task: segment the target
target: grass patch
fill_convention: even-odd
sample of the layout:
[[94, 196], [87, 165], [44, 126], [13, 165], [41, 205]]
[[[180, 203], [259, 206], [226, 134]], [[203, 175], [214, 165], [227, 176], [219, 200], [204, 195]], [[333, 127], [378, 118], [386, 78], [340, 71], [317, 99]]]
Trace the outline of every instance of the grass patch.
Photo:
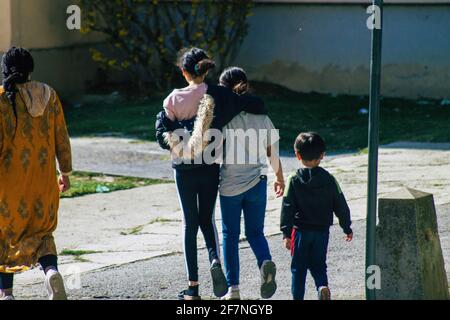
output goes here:
[[151, 220], [151, 221], [145, 224], [137, 226], [127, 230], [120, 233], [122, 235], [136, 235], [142, 232], [142, 231], [146, 226], [158, 223], [164, 224], [165, 223], [173, 222], [174, 221], [179, 221], [177, 220], [170, 219], [158, 217]]
[[60, 252], [61, 257], [62, 256], [69, 256], [80, 257], [84, 255], [88, 255], [92, 254], [101, 253], [100, 251], [86, 250], [75, 250], [65, 249]]
[[71, 189], [67, 192], [62, 194], [62, 198], [71, 198], [90, 194], [97, 193], [99, 187], [106, 187], [110, 192], [120, 190], [125, 190], [139, 187], [165, 183], [169, 182], [166, 180], [150, 179], [136, 178], [132, 177], [114, 176], [93, 173], [79, 172], [74, 172], [71, 178]]
[[72, 256], [75, 262], [84, 263], [89, 262], [91, 261], [83, 257], [85, 255], [89, 255], [98, 253], [102, 253], [101, 251], [85, 250], [76, 250], [64, 249], [60, 254], [60, 256]]
[[139, 225], [141, 226], [137, 226], [126, 231], [119, 233], [122, 235], [135, 235], [140, 233], [146, 225]]
[[[359, 150], [367, 147], [368, 115], [359, 114], [359, 109], [368, 108], [369, 102], [367, 97], [344, 95], [334, 97], [330, 95], [311, 93], [307, 94], [294, 92], [280, 86], [261, 83], [253, 83], [255, 93], [264, 99], [269, 110], [269, 114], [275, 125], [280, 130], [281, 140], [281, 147], [286, 150], [291, 149], [295, 137], [302, 131], [317, 131], [326, 139], [329, 151], [337, 152]], [[165, 96], [156, 96], [143, 102], [127, 103], [116, 105], [100, 104], [86, 105], [80, 108], [68, 110], [66, 115], [71, 135], [80, 136], [116, 133], [122, 135], [127, 135], [149, 140], [154, 140], [155, 133], [154, 128], [155, 115], [162, 109], [162, 101]], [[450, 142], [450, 133], [448, 121], [450, 117], [450, 107], [442, 107], [439, 100], [430, 100], [430, 104], [424, 106], [413, 100], [389, 98], [384, 98], [381, 104], [380, 143], [384, 144], [402, 140], [425, 142]]]
[[74, 261], [81, 263], [84, 263], [91, 262], [91, 261], [80, 256], [75, 256], [74, 259]]
[[159, 96], [143, 102], [135, 102], [119, 104], [100, 104], [84, 105], [80, 108], [71, 108], [66, 114], [69, 131], [72, 136], [89, 136], [101, 134], [105, 134], [135, 136], [144, 139], [154, 139], [155, 132], [154, 128], [155, 116], [162, 108], [162, 104], [163, 96]]
[[159, 218], [152, 219], [149, 223], [149, 225], [159, 223], [167, 223], [175, 221], [176, 220], [164, 218], [157, 217]]
[[360, 149], [358, 152], [359, 155], [367, 155], [368, 153], [368, 148], [362, 148], [364, 149]]

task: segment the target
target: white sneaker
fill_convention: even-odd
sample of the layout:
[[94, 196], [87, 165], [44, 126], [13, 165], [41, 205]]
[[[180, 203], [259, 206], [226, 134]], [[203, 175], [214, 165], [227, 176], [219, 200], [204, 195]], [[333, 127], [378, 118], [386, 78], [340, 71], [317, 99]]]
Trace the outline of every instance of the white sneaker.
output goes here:
[[15, 297], [12, 295], [0, 295], [0, 301], [10, 301], [15, 300]]
[[241, 300], [240, 293], [240, 292], [239, 288], [236, 288], [230, 287], [228, 290], [227, 294], [220, 299], [223, 300]]
[[46, 275], [45, 282], [45, 287], [47, 291], [49, 298], [49, 300], [67, 300], [67, 297], [62, 276], [61, 275], [58, 271], [54, 270], [49, 270]]
[[331, 300], [331, 293], [329, 288], [325, 286], [323, 286], [318, 289], [318, 299], [321, 300]]

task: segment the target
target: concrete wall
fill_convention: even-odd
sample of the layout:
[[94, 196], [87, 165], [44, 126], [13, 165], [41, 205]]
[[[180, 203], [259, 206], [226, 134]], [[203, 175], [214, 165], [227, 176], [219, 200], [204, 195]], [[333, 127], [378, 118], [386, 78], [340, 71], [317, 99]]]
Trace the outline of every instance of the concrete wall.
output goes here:
[[[368, 94], [370, 47], [371, 32], [366, 27], [366, 5], [358, 4], [324, 4], [296, 4], [284, 4], [258, 5], [254, 10], [254, 15], [250, 18], [251, 28], [236, 62], [249, 70], [250, 77], [254, 79], [272, 81], [300, 91], [315, 91], [329, 93]], [[384, 95], [410, 97], [426, 96], [440, 98], [448, 95], [450, 87], [450, 5], [387, 5], [385, 9], [382, 89]]]
[[[86, 36], [77, 31], [71, 31], [67, 29], [66, 24], [67, 15], [66, 10], [69, 5], [79, 2], [75, 0], [1, 0], [0, 15], [5, 15], [5, 21], [9, 21], [10, 31], [0, 35], [0, 51], [4, 51], [12, 45], [25, 47], [30, 49], [36, 61], [36, 69], [32, 78], [49, 83], [59, 91], [63, 97], [70, 98], [80, 95], [86, 88], [87, 82], [95, 78], [97, 66], [90, 58], [89, 48], [102, 40], [97, 36]], [[8, 11], [3, 10], [7, 3], [11, 5]], [[4, 23], [2, 18], [0, 24]], [[0, 32], [4, 30], [2, 27]]]
[[66, 28], [66, 20], [68, 16], [66, 12], [68, 6], [80, 2], [76, 0], [13, 0], [11, 13], [13, 25], [12, 34], [12, 41], [30, 49], [43, 49], [85, 45], [99, 41], [99, 37], [86, 36], [77, 31], [71, 31]]
[[11, 1], [9, 0], [3, 0], [1, 1], [0, 2], [0, 52], [6, 50], [9, 46], [11, 42], [11, 21], [10, 17], [11, 9], [11, 5], [10, 7]]
[[[367, 94], [370, 50], [370, 32], [366, 27], [367, 14], [365, 9], [370, 1], [348, 0], [339, 0], [340, 4], [329, 4], [330, 0], [287, 0], [273, 1], [259, 0], [250, 21], [251, 27], [236, 63], [245, 67], [249, 72], [251, 78], [275, 82], [300, 91], [315, 91], [329, 93]], [[450, 86], [450, 5], [392, 5], [386, 5], [385, 16], [384, 43], [383, 94], [391, 96], [415, 97], [424, 96], [441, 98], [447, 96]], [[66, 97], [76, 96], [85, 90], [87, 82], [95, 78], [98, 66], [90, 60], [89, 48], [102, 41], [101, 37], [83, 35], [76, 31], [69, 31], [66, 27], [66, 8], [77, 0], [0, 0], [0, 53], [12, 45], [30, 47], [38, 65], [34, 77], [52, 85]], [[450, 2], [446, 0], [413, 0], [417, 2]], [[390, 0], [395, 2], [408, 0]]]

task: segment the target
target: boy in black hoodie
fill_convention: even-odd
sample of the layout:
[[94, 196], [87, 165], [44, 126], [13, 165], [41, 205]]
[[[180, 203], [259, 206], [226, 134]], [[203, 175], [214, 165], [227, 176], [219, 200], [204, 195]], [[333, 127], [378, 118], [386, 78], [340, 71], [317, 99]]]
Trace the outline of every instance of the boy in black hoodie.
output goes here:
[[292, 292], [294, 300], [304, 300], [305, 286], [307, 271], [310, 271], [314, 279], [320, 300], [330, 300], [331, 295], [328, 286], [326, 258], [329, 238], [329, 229], [333, 222], [333, 212], [338, 217], [340, 225], [346, 235], [345, 240], [348, 242], [352, 241], [353, 235], [351, 224], [350, 211], [343, 193], [338, 183], [331, 174], [319, 166], [324, 157], [326, 148], [324, 140], [317, 133], [300, 133], [295, 142], [295, 152], [298, 159], [305, 166], [289, 177], [283, 200], [281, 216], [281, 226], [285, 247], [291, 251], [292, 259], [291, 269], [292, 273]]

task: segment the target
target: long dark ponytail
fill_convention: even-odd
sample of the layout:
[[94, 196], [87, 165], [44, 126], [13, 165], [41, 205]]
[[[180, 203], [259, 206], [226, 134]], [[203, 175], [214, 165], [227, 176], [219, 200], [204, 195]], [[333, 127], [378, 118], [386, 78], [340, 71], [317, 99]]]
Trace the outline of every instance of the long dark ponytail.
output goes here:
[[16, 98], [17, 90], [16, 85], [19, 84], [26, 83], [29, 79], [30, 74], [34, 71], [34, 61], [30, 52], [23, 48], [12, 47], [2, 56], [1, 66], [3, 77], [3, 87], [6, 93], [6, 95], [13, 108], [14, 113], [17, 119], [16, 102]]

